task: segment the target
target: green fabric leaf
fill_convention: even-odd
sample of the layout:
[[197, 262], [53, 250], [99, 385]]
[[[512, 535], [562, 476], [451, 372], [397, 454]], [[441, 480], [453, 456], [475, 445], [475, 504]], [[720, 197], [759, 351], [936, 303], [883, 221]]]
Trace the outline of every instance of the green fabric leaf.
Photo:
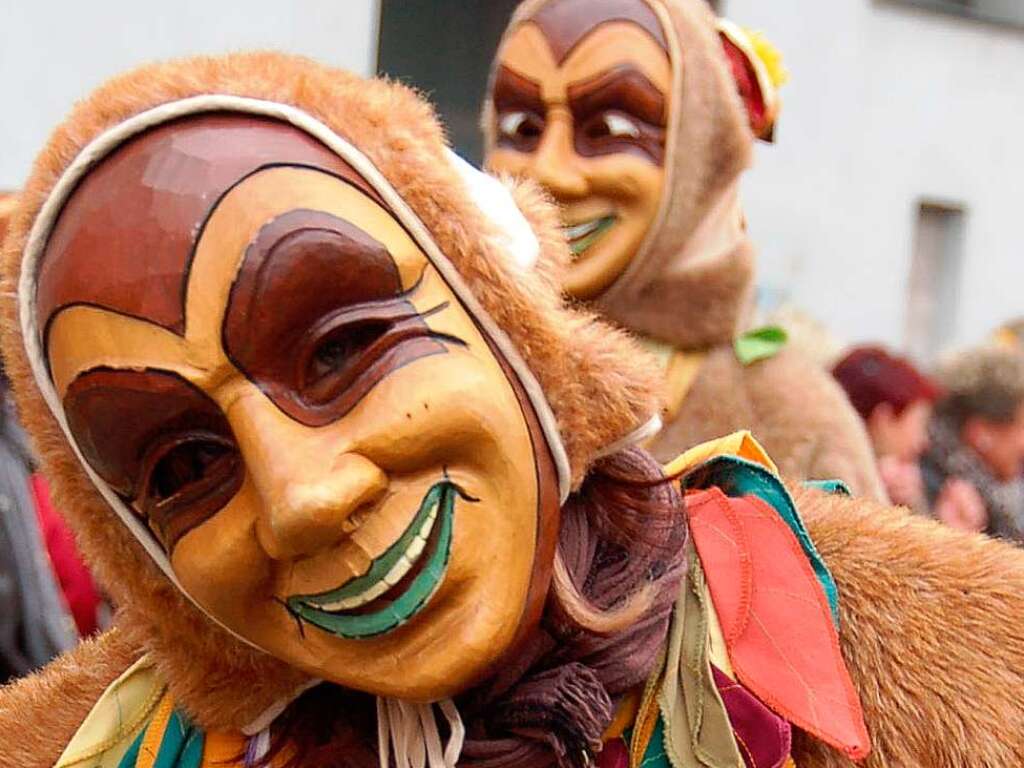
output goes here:
[[737, 358], [743, 365], [750, 365], [756, 362], [773, 357], [784, 347], [788, 340], [788, 335], [783, 328], [776, 326], [766, 326], [745, 333], [734, 340], [734, 347]]

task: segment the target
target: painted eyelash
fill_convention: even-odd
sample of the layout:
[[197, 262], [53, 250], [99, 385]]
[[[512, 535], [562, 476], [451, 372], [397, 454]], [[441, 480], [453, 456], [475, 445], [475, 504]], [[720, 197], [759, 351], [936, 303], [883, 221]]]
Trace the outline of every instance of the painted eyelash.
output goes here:
[[[456, 336], [442, 332], [434, 331], [427, 326], [428, 332], [425, 336], [434, 339], [443, 344], [452, 344], [463, 347], [469, 347], [468, 343], [464, 340]], [[435, 306], [415, 315], [411, 315], [409, 319], [414, 318], [425, 322], [426, 319], [442, 312], [450, 306], [451, 302], [446, 299]]]

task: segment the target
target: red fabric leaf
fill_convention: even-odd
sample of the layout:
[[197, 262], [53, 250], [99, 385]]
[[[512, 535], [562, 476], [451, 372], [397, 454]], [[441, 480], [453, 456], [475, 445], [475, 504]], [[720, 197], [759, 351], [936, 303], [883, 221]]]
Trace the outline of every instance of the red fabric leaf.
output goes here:
[[857, 760], [867, 755], [870, 747], [861, 707], [840, 651], [839, 642], [826, 597], [800, 544], [783, 519], [766, 502], [753, 496], [731, 498], [714, 488], [688, 494], [686, 500], [692, 534], [706, 577], [732, 665], [739, 681], [779, 716]]

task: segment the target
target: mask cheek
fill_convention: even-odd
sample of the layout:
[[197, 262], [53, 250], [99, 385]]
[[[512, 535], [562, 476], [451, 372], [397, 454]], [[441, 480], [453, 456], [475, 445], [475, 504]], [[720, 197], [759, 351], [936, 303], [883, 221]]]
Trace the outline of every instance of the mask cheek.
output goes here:
[[[273, 593], [273, 572], [271, 562], [259, 544], [254, 533], [256, 519], [260, 512], [260, 500], [248, 476], [238, 493], [224, 508], [180, 539], [171, 556], [171, 566], [186, 592], [219, 620], [236, 629], [260, 612], [255, 607], [261, 604], [262, 597]], [[245, 606], [245, 616], [235, 615], [241, 606]]]
[[522, 423], [521, 408], [506, 385], [500, 387], [492, 375], [465, 350], [457, 350], [449, 354], [426, 359], [408, 367], [410, 382], [400, 382], [397, 376], [385, 383], [354, 417], [372, 426], [360, 442], [361, 449], [391, 474], [413, 473], [433, 469], [439, 474], [446, 469], [451, 472], [466, 470], [475, 473], [499, 472], [508, 467], [511, 436], [518, 432], [515, 425]]

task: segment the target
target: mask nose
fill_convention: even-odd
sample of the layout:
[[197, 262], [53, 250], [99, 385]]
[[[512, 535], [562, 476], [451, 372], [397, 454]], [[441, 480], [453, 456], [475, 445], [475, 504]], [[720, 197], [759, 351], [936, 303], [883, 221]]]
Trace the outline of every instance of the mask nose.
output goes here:
[[257, 539], [267, 554], [275, 560], [289, 560], [311, 555], [335, 544], [350, 533], [357, 525], [356, 513], [380, 500], [388, 489], [388, 478], [383, 470], [363, 455], [347, 450], [336, 430], [310, 428], [296, 422], [282, 413], [259, 392], [235, 401], [227, 414], [260, 503], [255, 525]]
[[533, 158], [532, 167], [532, 174], [536, 181], [546, 188], [559, 202], [585, 197], [589, 191], [588, 181], [578, 168], [577, 157], [573, 140], [573, 118], [565, 109], [553, 109]]
[[265, 551], [275, 560], [284, 560], [307, 556], [335, 544], [354, 529], [359, 521], [352, 519], [356, 512], [377, 502], [386, 492], [388, 486], [386, 474], [371, 461], [357, 454], [345, 454], [333, 462], [333, 467], [321, 477], [282, 483], [280, 488], [274, 488], [265, 501], [264, 513], [257, 521], [257, 537]]

